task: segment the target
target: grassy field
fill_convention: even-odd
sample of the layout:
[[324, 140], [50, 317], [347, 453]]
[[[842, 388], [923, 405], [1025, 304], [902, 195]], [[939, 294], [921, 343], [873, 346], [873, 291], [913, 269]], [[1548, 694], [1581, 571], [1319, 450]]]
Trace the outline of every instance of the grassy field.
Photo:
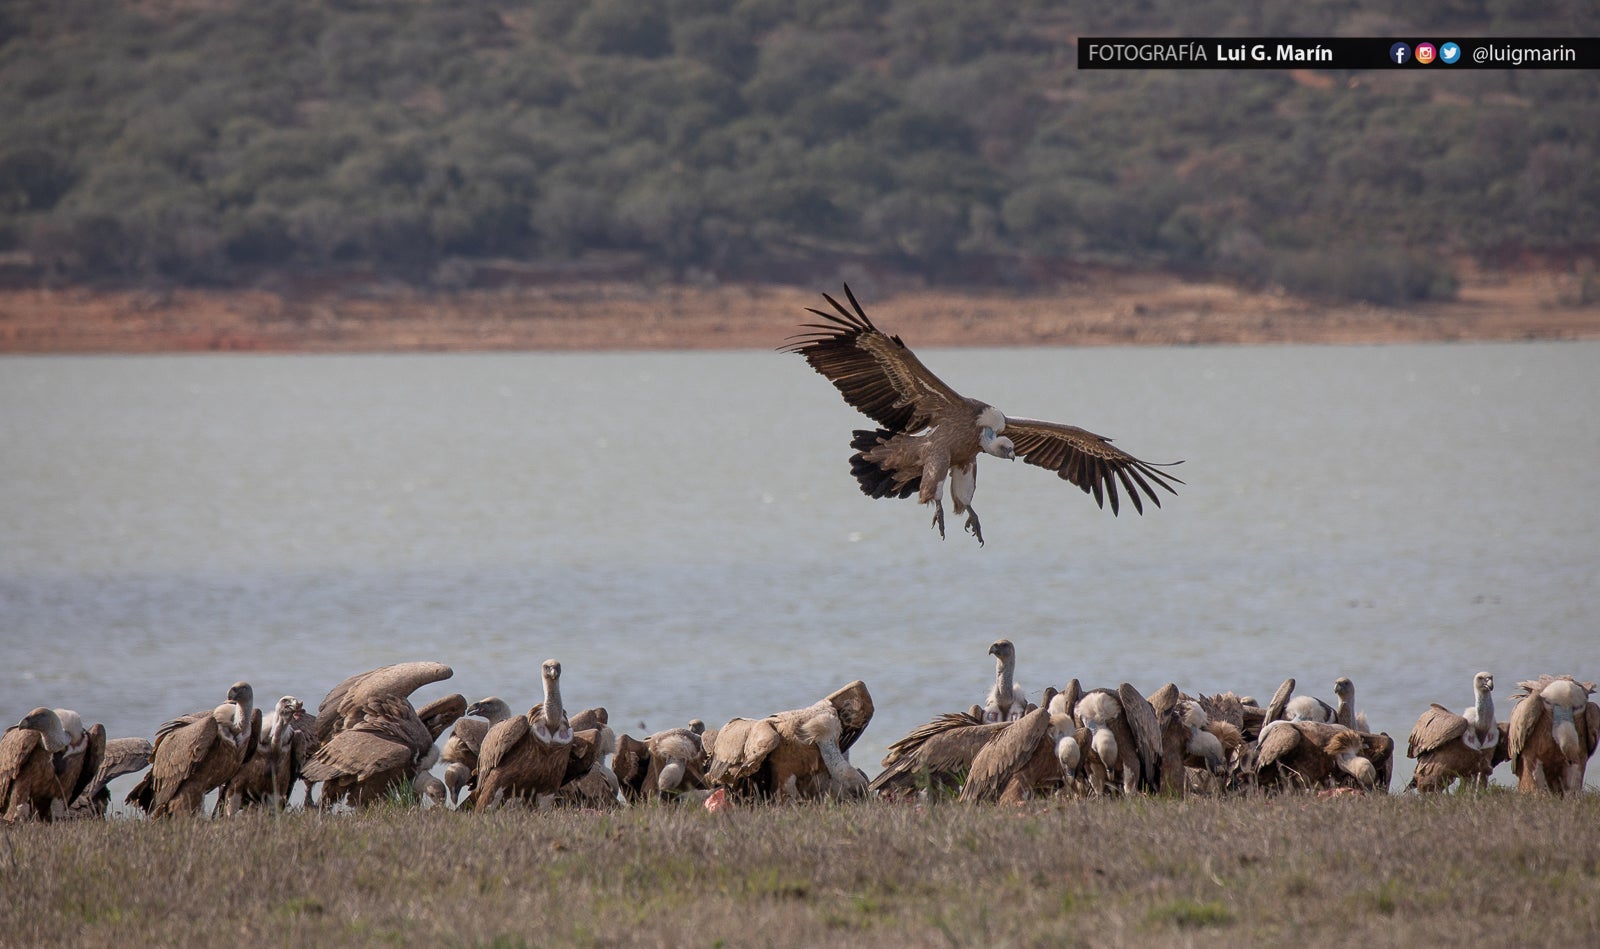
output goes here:
[[1600, 795], [1563, 801], [1492, 792], [1467, 796], [1058, 801], [1020, 809], [868, 804], [728, 810], [652, 807], [613, 813], [473, 813], [381, 807], [362, 815], [293, 814], [155, 823], [133, 820], [18, 826], [0, 832], [0, 945], [435, 945], [439, 946], [656, 945], [1210, 945], [1302, 941], [1308, 944], [1425, 945], [1595, 944], [1600, 938]]

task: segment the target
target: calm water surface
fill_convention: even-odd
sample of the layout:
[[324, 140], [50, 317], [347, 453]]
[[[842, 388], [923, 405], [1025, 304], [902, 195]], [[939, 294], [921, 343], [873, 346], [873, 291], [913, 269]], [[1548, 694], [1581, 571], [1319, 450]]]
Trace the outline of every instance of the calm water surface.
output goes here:
[[34, 705], [72, 706], [116, 735], [150, 735], [165, 717], [218, 703], [230, 682], [248, 678], [263, 706], [288, 692], [314, 703], [341, 677], [388, 662], [428, 658], [451, 663], [455, 678], [418, 694], [500, 695], [521, 708], [538, 700], [538, 662], [560, 657], [569, 705], [606, 704], [619, 731], [645, 732], [700, 717], [712, 723], [804, 705], [856, 677], [870, 685], [879, 712], [852, 758], [872, 774], [886, 745], [933, 714], [979, 702], [993, 677], [987, 644], [1004, 635], [1018, 643], [1020, 683], [1033, 692], [1076, 676], [1092, 687], [1130, 680], [1147, 694], [1170, 679], [1191, 690], [1269, 694], [1284, 676], [1330, 700], [1335, 677], [1351, 675], [1371, 722], [1400, 741], [1430, 700], [1465, 708], [1477, 669], [1496, 672], [1502, 718], [1515, 680], [1550, 671], [1600, 679], [1600, 343], [1365, 347], [943, 350], [923, 354], [949, 383], [1014, 413], [1077, 422], [1150, 461], [1184, 459], [1182, 493], [1151, 514], [1115, 517], [1040, 469], [985, 458], [976, 501], [989, 543], [981, 550], [957, 525], [942, 543], [914, 502], [867, 500], [847, 473], [850, 430], [867, 424], [797, 358], [770, 353], [2, 358], [0, 369], [0, 718], [13, 722]]

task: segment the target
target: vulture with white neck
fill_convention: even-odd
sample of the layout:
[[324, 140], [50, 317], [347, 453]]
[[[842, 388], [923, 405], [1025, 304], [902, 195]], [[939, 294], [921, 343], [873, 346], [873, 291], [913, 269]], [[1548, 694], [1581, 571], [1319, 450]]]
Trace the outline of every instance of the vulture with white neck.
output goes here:
[[1154, 792], [1161, 790], [1162, 743], [1160, 726], [1151, 704], [1129, 683], [1122, 683], [1117, 692], [1097, 688], [1079, 698], [1072, 712], [1076, 722], [1088, 734], [1079, 738], [1086, 761], [1084, 765], [1092, 793], [1102, 793], [1107, 783], [1120, 786], [1125, 793]]
[[1009, 723], [977, 752], [960, 795], [961, 801], [980, 802], [1018, 803], [1056, 792], [1074, 780], [1082, 756], [1075, 737], [1076, 727], [1070, 715], [1050, 708], [1036, 708], [1017, 721]]
[[675, 728], [656, 732], [642, 741], [627, 735], [619, 736], [613, 767], [624, 797], [633, 802], [672, 798], [688, 792], [705, 789], [705, 754], [700, 735], [690, 728]]
[[1538, 680], [1520, 682], [1521, 692], [1513, 696], [1514, 705], [1509, 724], [1509, 752], [1513, 770], [1517, 774], [1519, 792], [1532, 793], [1549, 791], [1561, 796], [1581, 793], [1587, 762], [1600, 742], [1600, 706], [1589, 699], [1596, 687], [1593, 683], [1576, 681], [1571, 675], [1557, 676], [1542, 675]]
[[1419, 717], [1408, 738], [1407, 757], [1418, 760], [1410, 786], [1422, 793], [1444, 791], [1458, 778], [1466, 785], [1486, 786], [1494, 766], [1497, 750], [1504, 751], [1500, 726], [1496, 721], [1493, 701], [1494, 677], [1485, 670], [1476, 674], [1473, 680], [1475, 699], [1473, 706], [1458, 715], [1435, 703]]
[[167, 721], [158, 729], [153, 745], [151, 771], [130, 794], [126, 802], [143, 807], [153, 817], [200, 813], [205, 795], [227, 783], [254, 752], [260, 731], [261, 712], [253, 706], [253, 690], [249, 684], [241, 681], [229, 688], [226, 701], [209, 712], [194, 713]]
[[561, 663], [553, 658], [542, 662], [543, 701], [525, 714], [509, 718], [489, 728], [481, 746], [476, 784], [471, 796], [476, 810], [488, 810], [511, 800], [533, 800], [542, 795], [554, 794], [562, 785], [573, 757], [574, 731], [564, 710], [560, 691]]
[[106, 736], [104, 726], [98, 723], [86, 728], [79, 713], [70, 709], [59, 708], [54, 709], [68, 739], [67, 747], [56, 754], [55, 765], [63, 793], [55, 816], [65, 816], [70, 807], [93, 781], [100, 768], [105, 752]]
[[1261, 787], [1282, 789], [1320, 787], [1331, 784], [1371, 789], [1379, 785], [1380, 775], [1373, 762], [1364, 754], [1365, 748], [1362, 735], [1353, 729], [1333, 723], [1284, 720], [1274, 723], [1262, 733], [1255, 755], [1254, 772]]
[[1000, 639], [993, 643], [987, 652], [996, 657], [996, 681], [985, 699], [984, 718], [985, 723], [1002, 722], [1013, 722], [1021, 719], [1029, 710], [1025, 692], [1014, 680], [1016, 661], [1015, 646], [1007, 639]]
[[227, 814], [234, 814], [247, 807], [265, 805], [274, 810], [282, 810], [287, 804], [289, 796], [306, 763], [309, 734], [295, 729], [294, 720], [304, 709], [303, 702], [293, 696], [283, 696], [263, 719], [254, 754], [240, 768], [224, 789], [220, 803], [224, 801]]
[[1119, 483], [1139, 513], [1146, 498], [1159, 507], [1158, 487], [1174, 494], [1179, 479], [1114, 447], [1109, 439], [1072, 425], [1008, 416], [987, 403], [961, 395], [928, 370], [898, 336], [888, 336], [873, 325], [846, 284], [850, 310], [825, 293], [833, 312], [807, 308], [826, 322], [806, 325], [782, 350], [798, 354], [838, 389], [844, 400], [883, 428], [853, 433], [851, 466], [863, 492], [872, 498], [917, 496], [920, 503], [934, 505], [933, 524], [944, 537], [944, 484], [948, 476], [955, 513], [968, 515], [964, 527], [982, 544], [981, 526], [971, 503], [975, 492], [977, 456], [985, 453], [1004, 459], [1018, 458], [1054, 472], [1093, 496], [1102, 507], [1108, 498], [1114, 515], [1119, 509]]
[[33, 710], [0, 735], [0, 818], [9, 823], [31, 818], [50, 823], [54, 818], [53, 805], [65, 796], [55, 768], [55, 755], [66, 748], [69, 740], [58, 716], [53, 710], [41, 707]]
[[707, 779], [709, 788], [721, 787], [744, 797], [795, 800], [853, 796], [865, 793], [868, 781], [849, 761], [847, 752], [869, 723], [875, 708], [865, 685], [859, 679], [806, 708], [780, 712], [757, 720], [734, 718], [717, 731], [714, 744], [707, 749], [710, 757]]

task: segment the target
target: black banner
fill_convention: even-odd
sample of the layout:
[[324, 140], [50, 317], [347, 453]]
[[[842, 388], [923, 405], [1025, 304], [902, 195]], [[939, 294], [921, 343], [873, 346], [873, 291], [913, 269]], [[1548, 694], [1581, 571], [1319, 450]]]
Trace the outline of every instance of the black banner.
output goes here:
[[1471, 68], [1562, 69], [1600, 68], [1600, 37], [1456, 39], [1409, 36], [1381, 38], [1322, 37], [1235, 37], [1213, 38], [1085, 37], [1078, 39], [1078, 69], [1417, 69], [1446, 71]]

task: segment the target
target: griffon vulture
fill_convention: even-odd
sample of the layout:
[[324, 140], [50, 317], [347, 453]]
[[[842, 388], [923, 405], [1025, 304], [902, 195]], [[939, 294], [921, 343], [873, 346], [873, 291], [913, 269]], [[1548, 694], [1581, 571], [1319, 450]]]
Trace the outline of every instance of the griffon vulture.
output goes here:
[[1025, 692], [1022, 687], [1014, 682], [1016, 659], [1014, 645], [1007, 639], [1000, 639], [992, 644], [987, 652], [996, 657], [996, 681], [985, 699], [984, 718], [985, 723], [1020, 720], [1028, 710]]
[[[615, 755], [618, 750], [618, 738], [606, 722], [600, 721], [595, 727], [575, 730], [571, 756], [566, 774], [552, 801], [555, 806], [591, 809], [608, 809], [621, 806], [619, 778], [606, 762], [607, 757]], [[581, 745], [586, 741], [592, 745], [592, 752], [586, 752]], [[569, 719], [574, 726], [580, 724], [580, 714]]]
[[443, 781], [452, 804], [458, 803], [461, 789], [471, 786], [477, 768], [482, 742], [490, 727], [511, 717], [512, 712], [505, 700], [492, 696], [476, 701], [466, 709], [465, 716], [455, 722], [441, 752], [440, 761], [446, 764]]
[[959, 789], [965, 781], [979, 752], [1008, 726], [1007, 722], [985, 722], [982, 709], [975, 705], [967, 712], [945, 713], [920, 726], [889, 746], [881, 764], [883, 770], [869, 783], [870, 792], [894, 794], [926, 789], [935, 791]]
[[618, 737], [613, 769], [623, 794], [629, 801], [652, 800], [705, 789], [705, 755], [700, 736], [690, 728], [676, 728], [656, 732], [642, 741], [625, 735]]
[[68, 737], [55, 711], [41, 707], [33, 710], [0, 737], [0, 817], [9, 823], [21, 818], [34, 817], [45, 822], [53, 821], [53, 804], [65, 796], [55, 768], [55, 755], [67, 747]]
[[127, 802], [144, 807], [153, 818], [185, 813], [199, 814], [206, 793], [227, 783], [253, 752], [259, 736], [261, 713], [253, 705], [253, 691], [249, 683], [239, 682], [229, 688], [226, 701], [209, 712], [194, 713], [165, 722], [156, 732], [149, 775], [129, 794]]
[[1509, 722], [1509, 754], [1520, 792], [1554, 791], [1558, 795], [1581, 793], [1587, 761], [1594, 753], [1600, 738], [1600, 706], [1589, 699], [1596, 686], [1592, 683], [1575, 681], [1572, 677], [1543, 675], [1537, 680], [1518, 683], [1523, 691], [1512, 697], [1516, 704]]
[[68, 746], [56, 754], [55, 765], [63, 793], [60, 799], [57, 816], [64, 816], [70, 807], [93, 781], [100, 768], [104, 756], [106, 739], [104, 726], [98, 723], [86, 729], [78, 712], [69, 709], [59, 708], [54, 710], [68, 738]]
[[1123, 683], [1115, 693], [1107, 689], [1094, 689], [1077, 701], [1073, 713], [1078, 725], [1087, 732], [1087, 742], [1083, 750], [1092, 793], [1101, 793], [1107, 781], [1120, 785], [1126, 793], [1161, 790], [1162, 732], [1152, 707], [1131, 684]]
[[284, 809], [294, 784], [299, 778], [308, 757], [306, 749], [311, 736], [306, 732], [294, 729], [294, 721], [304, 710], [304, 703], [293, 696], [282, 696], [273, 710], [264, 717], [254, 753], [227, 784], [223, 792], [227, 813], [234, 814], [246, 807], [264, 804], [275, 810]]
[[574, 732], [562, 704], [560, 689], [561, 663], [549, 658], [541, 664], [544, 700], [524, 715], [512, 717], [490, 727], [481, 746], [476, 786], [472, 794], [475, 809], [484, 810], [499, 806], [504, 800], [535, 799], [540, 795], [554, 794], [565, 780], [573, 755]]
[[1053, 793], [1072, 781], [1081, 759], [1072, 718], [1063, 712], [1044, 707], [1033, 710], [1016, 722], [1009, 723], [977, 752], [959, 799], [970, 802], [998, 801], [1002, 803], [1020, 803], [1037, 795]]
[[875, 431], [855, 431], [853, 441], [852, 472], [867, 496], [904, 498], [916, 494], [921, 504], [934, 504], [933, 524], [944, 537], [943, 485], [948, 475], [956, 514], [967, 513], [966, 528], [982, 544], [981, 526], [971, 503], [975, 491], [977, 458], [981, 452], [1046, 468], [1091, 494], [1102, 507], [1108, 497], [1114, 515], [1119, 509], [1118, 483], [1141, 514], [1145, 497], [1159, 507], [1158, 487], [1172, 493], [1181, 480], [1112, 446], [1109, 439], [1071, 425], [1007, 416], [991, 405], [959, 394], [928, 370], [899, 338], [884, 334], [871, 323], [846, 284], [850, 310], [825, 293], [834, 313], [807, 308], [826, 322], [806, 325], [782, 350], [799, 354], [840, 391], [846, 402], [883, 427]]
[[101, 763], [91, 781], [76, 800], [71, 805], [74, 811], [83, 816], [104, 816], [109, 809], [110, 801], [109, 783], [116, 778], [143, 770], [149, 766], [153, 744], [147, 739], [140, 737], [125, 737], [107, 740]]
[[465, 700], [459, 695], [446, 696], [417, 710], [401, 695], [375, 693], [363, 703], [358, 722], [337, 732], [320, 746], [304, 767], [302, 775], [309, 782], [322, 782], [321, 806], [327, 807], [343, 800], [354, 806], [370, 804], [386, 798], [391, 790], [415, 784], [418, 774], [428, 770], [438, 759], [435, 726], [442, 732], [465, 707]]
[[847, 751], [866, 728], [873, 714], [873, 704], [865, 684], [858, 679], [808, 708], [781, 712], [758, 720], [735, 718], [717, 731], [706, 779], [710, 788], [723, 787], [748, 797], [780, 797], [788, 800], [864, 794], [868, 782], [849, 761]]
[[1475, 704], [1458, 716], [1439, 704], [1433, 704], [1419, 718], [1408, 738], [1407, 757], [1417, 759], [1417, 765], [1410, 785], [1422, 793], [1446, 790], [1457, 777], [1466, 784], [1485, 786], [1493, 770], [1496, 749], [1502, 750], [1500, 727], [1495, 721], [1492, 694], [1494, 683], [1493, 675], [1486, 671], [1477, 673], [1473, 680]]
[[1254, 770], [1258, 783], [1265, 788], [1318, 787], [1331, 783], [1344, 784], [1355, 783], [1357, 787], [1372, 788], [1378, 784], [1379, 776], [1373, 762], [1364, 756], [1363, 736], [1353, 729], [1338, 724], [1285, 720], [1274, 723], [1262, 733], [1256, 752]]

